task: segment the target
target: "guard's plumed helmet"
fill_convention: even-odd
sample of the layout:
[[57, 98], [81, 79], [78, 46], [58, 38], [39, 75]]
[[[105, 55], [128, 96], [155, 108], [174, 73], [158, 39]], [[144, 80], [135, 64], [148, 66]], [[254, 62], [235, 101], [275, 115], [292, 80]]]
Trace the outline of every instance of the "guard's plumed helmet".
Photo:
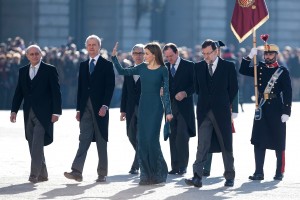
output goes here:
[[277, 45], [273, 44], [265, 44], [264, 47], [264, 52], [277, 52], [278, 54], [279, 50], [279, 47]]
[[264, 43], [264, 52], [274, 52], [278, 53], [279, 51], [279, 47], [277, 45], [273, 44], [268, 44], [267, 41], [269, 37], [269, 35], [267, 34], [263, 34], [259, 37], [264, 41], [265, 45]]

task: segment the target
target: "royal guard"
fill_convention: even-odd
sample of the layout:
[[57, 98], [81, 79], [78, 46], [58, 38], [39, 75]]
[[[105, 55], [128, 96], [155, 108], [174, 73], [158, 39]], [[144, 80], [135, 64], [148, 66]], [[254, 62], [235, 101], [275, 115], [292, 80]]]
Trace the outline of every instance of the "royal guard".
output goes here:
[[[255, 171], [253, 175], [249, 176], [250, 180], [264, 180], [264, 173], [263, 169], [266, 149], [275, 150], [277, 159], [276, 174], [275, 172], [274, 180], [282, 180], [285, 168], [285, 158], [286, 136], [286, 122], [289, 118], [291, 113], [292, 93], [291, 82], [289, 72], [284, 66], [279, 66], [277, 59], [278, 59], [279, 47], [274, 44], [267, 44], [267, 40], [269, 35], [265, 34], [260, 37], [265, 42], [264, 49], [264, 62], [259, 62], [257, 69], [257, 75], [256, 75], [258, 95], [258, 107], [256, 110], [252, 133], [251, 142], [254, 146], [255, 164]], [[255, 76], [255, 71], [253, 66], [250, 66], [251, 61], [257, 53], [257, 48], [252, 48], [250, 53], [247, 58], [243, 58], [239, 72], [244, 75], [249, 76]]]

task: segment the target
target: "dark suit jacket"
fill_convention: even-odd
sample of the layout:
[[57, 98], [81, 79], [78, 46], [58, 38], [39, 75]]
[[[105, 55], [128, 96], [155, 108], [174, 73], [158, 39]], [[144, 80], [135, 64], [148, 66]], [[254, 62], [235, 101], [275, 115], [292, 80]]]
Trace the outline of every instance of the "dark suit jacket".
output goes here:
[[77, 111], [80, 111], [80, 119], [82, 119], [87, 102], [88, 98], [90, 97], [93, 106], [93, 110], [96, 118], [98, 127], [101, 133], [103, 138], [108, 142], [108, 133], [109, 113], [108, 109], [105, 117], [99, 117], [98, 113], [103, 104], [104, 105], [109, 106], [111, 101], [115, 84], [115, 76], [112, 63], [101, 56], [98, 59], [93, 73], [90, 76], [89, 69], [89, 60], [84, 61], [80, 65], [78, 82], [77, 101]]
[[29, 70], [30, 64], [27, 65], [19, 69], [19, 76], [17, 85], [13, 99], [11, 111], [17, 113], [24, 98], [23, 110], [24, 112], [24, 121], [26, 126], [30, 108], [32, 109], [36, 116], [43, 126], [46, 132], [45, 135], [44, 144], [45, 146], [51, 144], [53, 141], [53, 124], [51, 121], [52, 114], [62, 114], [61, 103], [61, 96], [59, 83], [57, 70], [54, 66], [41, 62], [39, 69], [36, 75], [33, 80], [30, 79], [29, 74]]
[[[224, 60], [220, 58], [219, 59], [217, 66], [212, 78], [210, 76], [208, 72], [208, 67], [206, 62], [204, 61], [195, 64], [195, 90], [198, 95], [197, 110], [197, 114], [198, 126], [199, 128], [205, 118], [208, 111], [212, 110], [217, 122], [223, 137], [225, 147], [228, 151], [232, 151], [232, 135], [231, 118], [231, 114], [230, 107], [236, 94], [237, 94], [238, 88], [237, 76], [234, 64], [232, 62]], [[211, 147], [214, 147], [216, 141], [212, 141]]]
[[134, 112], [135, 106], [138, 105], [140, 97], [141, 91], [141, 86], [140, 77], [137, 82], [135, 82], [133, 76], [124, 76], [124, 79], [122, 91], [122, 95], [121, 102], [120, 111], [126, 113], [126, 120], [127, 128], [129, 127], [132, 116]]
[[[195, 120], [194, 105], [193, 101], [194, 87], [194, 83], [193, 79], [194, 73], [194, 63], [190, 61], [181, 58], [180, 62], [177, 69], [174, 77], [172, 77], [170, 68], [170, 64], [169, 62], [165, 63], [168, 68], [169, 72], [169, 84], [170, 98], [171, 102], [175, 100], [177, 103], [178, 108], [180, 113], [183, 117], [187, 124], [189, 132], [190, 137], [196, 136]], [[174, 96], [181, 91], [185, 91], [187, 94], [187, 98], [185, 98], [181, 101], [177, 101]]]

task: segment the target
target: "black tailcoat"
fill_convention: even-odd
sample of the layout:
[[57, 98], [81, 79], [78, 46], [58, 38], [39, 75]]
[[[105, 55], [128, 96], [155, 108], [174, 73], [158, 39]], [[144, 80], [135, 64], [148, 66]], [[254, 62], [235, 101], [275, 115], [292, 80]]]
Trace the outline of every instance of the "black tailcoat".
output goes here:
[[[225, 147], [228, 151], [232, 151], [232, 138], [231, 115], [231, 108], [230, 108], [234, 98], [237, 94], [238, 88], [237, 76], [235, 68], [234, 63], [219, 58], [216, 69], [212, 77], [209, 75], [207, 63], [204, 61], [199, 62], [195, 64], [195, 90], [198, 95], [197, 110], [197, 114], [198, 126], [199, 128], [205, 118], [208, 111], [212, 110], [222, 135]], [[216, 152], [220, 151], [218, 142], [214, 136], [216, 134], [213, 134], [211, 145], [211, 152]]]
[[103, 105], [109, 106], [111, 101], [114, 89], [115, 83], [115, 76], [112, 63], [101, 56], [98, 59], [93, 73], [90, 76], [89, 69], [89, 59], [81, 63], [80, 64], [78, 83], [77, 100], [77, 111], [80, 111], [80, 119], [82, 118], [87, 102], [88, 98], [90, 98], [92, 103], [94, 113], [97, 120], [98, 127], [103, 138], [108, 142], [108, 133], [109, 113], [108, 109], [105, 116], [101, 118], [98, 114], [100, 109]]
[[19, 76], [17, 85], [13, 99], [11, 111], [17, 113], [23, 100], [24, 100], [23, 108], [24, 114], [24, 121], [26, 126], [29, 114], [30, 109], [31, 107], [37, 118], [43, 126], [45, 130], [45, 134], [44, 143], [45, 146], [51, 144], [53, 141], [53, 123], [51, 122], [52, 114], [62, 114], [61, 101], [61, 95], [57, 71], [55, 67], [51, 65], [41, 62], [39, 69], [35, 77], [31, 80], [29, 76], [29, 72], [30, 64], [27, 65], [19, 69]]
[[140, 78], [139, 78], [136, 83], [133, 77], [134, 76], [124, 76], [124, 80], [123, 84], [121, 102], [120, 111], [126, 113], [126, 120], [127, 128], [129, 127], [133, 113], [134, 113], [135, 108], [139, 103], [140, 96], [141, 92], [141, 85]]
[[194, 63], [190, 61], [181, 58], [177, 69], [174, 77], [172, 77], [170, 67], [170, 62], [166, 63], [166, 65], [169, 71], [169, 84], [170, 98], [171, 102], [175, 99], [175, 95], [179, 92], [181, 91], [185, 91], [187, 93], [187, 97], [185, 98], [181, 101], [176, 101], [180, 114], [182, 115], [188, 127], [188, 129], [190, 137], [194, 137], [196, 135], [195, 118], [194, 108], [193, 95], [195, 90], [194, 89], [194, 82], [193, 78], [194, 74]]

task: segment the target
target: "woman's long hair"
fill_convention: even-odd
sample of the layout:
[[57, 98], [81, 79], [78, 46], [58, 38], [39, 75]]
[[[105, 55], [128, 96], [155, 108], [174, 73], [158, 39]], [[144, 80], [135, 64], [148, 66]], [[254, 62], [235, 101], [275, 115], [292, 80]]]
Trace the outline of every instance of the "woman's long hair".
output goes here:
[[160, 65], [164, 65], [162, 53], [160, 46], [158, 42], [149, 42], [151, 43], [147, 43], [144, 48], [144, 49], [148, 49], [151, 53], [155, 55], [155, 59], [156, 63]]

